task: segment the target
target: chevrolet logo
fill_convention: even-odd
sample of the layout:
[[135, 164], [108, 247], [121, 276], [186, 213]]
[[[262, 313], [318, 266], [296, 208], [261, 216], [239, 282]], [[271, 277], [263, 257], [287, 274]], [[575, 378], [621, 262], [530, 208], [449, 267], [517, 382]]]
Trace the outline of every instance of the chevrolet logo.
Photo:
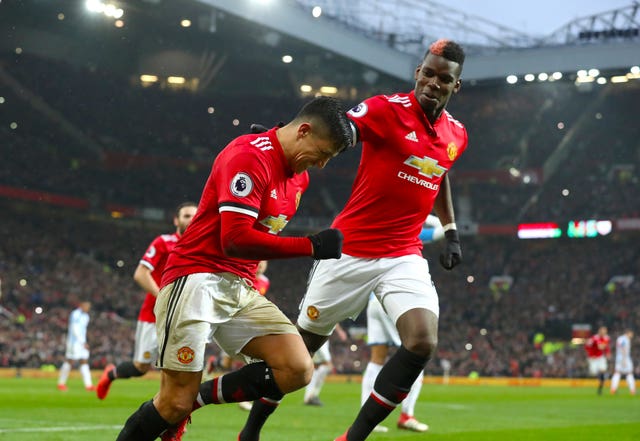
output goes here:
[[260, 220], [259, 223], [269, 228], [269, 233], [273, 234], [277, 234], [284, 229], [288, 222], [286, 215], [281, 214], [277, 217], [269, 216], [264, 219]]
[[430, 178], [433, 178], [433, 176], [441, 177], [448, 169], [438, 165], [438, 161], [433, 159], [426, 156], [422, 158], [417, 157], [413, 155], [407, 159], [404, 163], [419, 170], [419, 173]]

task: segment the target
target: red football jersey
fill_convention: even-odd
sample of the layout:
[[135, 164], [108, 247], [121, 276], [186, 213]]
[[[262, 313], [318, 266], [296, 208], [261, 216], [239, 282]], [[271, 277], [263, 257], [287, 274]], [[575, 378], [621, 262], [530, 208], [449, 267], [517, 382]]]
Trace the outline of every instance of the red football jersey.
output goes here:
[[[168, 256], [171, 251], [175, 246], [179, 238], [177, 233], [161, 235], [155, 238], [149, 246], [139, 263], [145, 266], [151, 270], [151, 275], [156, 284], [160, 285], [162, 274], [166, 264]], [[154, 307], [156, 301], [156, 297], [150, 293], [147, 293], [139, 313], [138, 320], [144, 322], [155, 323]]]
[[421, 254], [422, 244], [419, 237], [424, 221], [431, 211], [442, 180], [449, 169], [467, 147], [468, 141], [466, 129], [445, 110], [432, 127], [428, 121], [413, 92], [407, 94], [383, 95], [371, 97], [348, 112], [351, 119], [357, 126], [362, 147], [361, 161], [350, 197], [344, 208], [331, 225], [344, 233], [343, 252], [351, 256], [376, 258], [415, 254]]
[[203, 272], [209, 273], [230, 272], [254, 282], [259, 261], [229, 257], [224, 254], [221, 243], [221, 212], [226, 211], [248, 215], [256, 219], [252, 228], [264, 233], [278, 235], [296, 212], [302, 193], [308, 188], [309, 178], [307, 171], [296, 175], [288, 165], [274, 128], [265, 133], [245, 135], [237, 138], [224, 148], [215, 160], [201, 197], [196, 215], [169, 257], [162, 279], [161, 287], [184, 275]]
[[257, 276], [254, 285], [254, 287], [261, 295], [265, 296], [270, 286], [270, 281], [268, 277], [263, 274], [259, 275], [261, 276]]
[[610, 338], [608, 335], [604, 336], [600, 336], [599, 334], [595, 334], [588, 339], [584, 346], [586, 351], [589, 358], [596, 358], [605, 355], [607, 356], [610, 355]]

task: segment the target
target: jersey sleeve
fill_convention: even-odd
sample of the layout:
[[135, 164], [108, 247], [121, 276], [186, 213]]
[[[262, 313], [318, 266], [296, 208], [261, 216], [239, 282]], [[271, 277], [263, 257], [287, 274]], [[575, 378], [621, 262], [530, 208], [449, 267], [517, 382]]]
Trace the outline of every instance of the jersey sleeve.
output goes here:
[[357, 132], [357, 140], [361, 142], [382, 138], [384, 134], [385, 121], [384, 106], [387, 101], [382, 99], [379, 95], [367, 99], [348, 111], [347, 114], [351, 121], [356, 126]]
[[218, 198], [218, 212], [230, 211], [248, 215], [257, 219], [262, 198], [271, 179], [270, 167], [265, 163], [266, 157], [258, 154], [259, 150], [232, 149], [219, 156], [214, 165], [214, 181]]
[[139, 263], [145, 266], [153, 271], [161, 260], [164, 255], [167, 251], [166, 243], [161, 236], [157, 236], [152, 242], [147, 249], [145, 253], [141, 258]]

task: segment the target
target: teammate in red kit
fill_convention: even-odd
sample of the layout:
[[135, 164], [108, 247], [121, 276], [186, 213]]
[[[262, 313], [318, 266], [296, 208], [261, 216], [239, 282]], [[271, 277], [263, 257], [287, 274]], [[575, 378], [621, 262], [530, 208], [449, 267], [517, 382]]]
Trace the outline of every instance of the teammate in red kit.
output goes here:
[[[466, 148], [468, 141], [466, 128], [444, 109], [452, 95], [460, 91], [464, 52], [456, 42], [439, 39], [430, 46], [422, 62], [415, 70], [415, 86], [413, 92], [371, 97], [348, 112], [358, 139], [362, 144], [362, 156], [350, 198], [332, 225], [344, 233], [343, 256], [336, 262], [318, 262], [312, 271], [306, 295], [302, 303], [297, 325], [308, 349], [313, 353], [321, 346], [339, 322], [349, 317], [354, 318], [366, 307], [370, 293], [374, 293], [397, 328], [402, 344], [379, 372], [372, 392], [352, 425], [338, 440], [361, 441], [404, 399], [436, 348], [439, 310], [437, 293], [431, 281], [428, 263], [421, 255], [422, 245], [419, 235], [424, 221], [434, 209], [444, 227], [446, 243], [440, 262], [449, 271], [461, 261], [461, 250], [454, 217], [448, 171]], [[261, 401], [256, 402], [239, 437], [239, 441], [257, 441], [270, 403]]]
[[[263, 398], [277, 403], [285, 393], [301, 388], [309, 382], [313, 367], [311, 358], [296, 328], [276, 306], [254, 289], [256, 271], [259, 260], [303, 256], [311, 256], [317, 259], [335, 259], [341, 257], [342, 235], [338, 229], [328, 229], [307, 237], [281, 237], [277, 236], [295, 213], [302, 194], [309, 184], [308, 167], [323, 168], [329, 160], [353, 143], [353, 134], [345, 113], [338, 101], [328, 97], [318, 97], [306, 104], [291, 122], [263, 133], [240, 136], [227, 145], [216, 158], [193, 221], [168, 258], [154, 312], [157, 318], [156, 328], [160, 347], [157, 365], [162, 370], [160, 389], [153, 399], [144, 403], [129, 417], [117, 440], [143, 441], [180, 439], [191, 411], [200, 404], [237, 402]], [[205, 347], [210, 336], [228, 354], [241, 353], [258, 361], [200, 385], [204, 361]]]
[[604, 385], [607, 369], [607, 361], [610, 357], [611, 353], [610, 344], [610, 339], [607, 327], [602, 326], [598, 329], [598, 333], [590, 337], [585, 344], [585, 350], [587, 354], [589, 373], [592, 376], [597, 376], [599, 380], [598, 389], [598, 394], [602, 394], [602, 390]]
[[173, 222], [176, 229], [175, 233], [160, 235], [153, 240], [142, 257], [134, 273], [134, 279], [147, 293], [139, 313], [136, 330], [135, 346], [133, 360], [120, 363], [117, 367], [111, 363], [105, 367], [96, 389], [97, 397], [102, 400], [106, 398], [112, 382], [116, 380], [142, 376], [150, 370], [153, 358], [157, 356], [158, 346], [155, 325], [156, 319], [153, 311], [158, 293], [162, 274], [169, 254], [195, 215], [197, 208], [197, 204], [193, 202], [184, 202], [178, 206], [175, 212]]
[[270, 286], [270, 282], [269, 278], [265, 274], [266, 270], [268, 266], [268, 262], [265, 260], [261, 260], [258, 265], [256, 275], [256, 279], [254, 284], [254, 288], [262, 295], [266, 295], [267, 291], [268, 291]]

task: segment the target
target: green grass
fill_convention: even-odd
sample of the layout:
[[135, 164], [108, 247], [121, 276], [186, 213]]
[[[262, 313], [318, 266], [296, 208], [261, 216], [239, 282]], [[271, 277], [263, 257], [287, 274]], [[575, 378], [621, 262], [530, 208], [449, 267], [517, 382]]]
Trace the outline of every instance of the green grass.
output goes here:
[[[425, 385], [416, 409], [416, 416], [430, 425], [430, 431], [423, 435], [394, 429], [398, 409], [385, 422], [392, 429], [386, 434], [371, 434], [369, 440], [434, 441], [454, 440], [477, 441], [640, 441], [640, 397], [631, 397], [624, 382], [617, 396], [597, 396], [593, 388]], [[44, 441], [115, 440], [122, 424], [137, 407], [155, 393], [158, 386], [157, 380], [141, 379], [115, 382], [108, 398], [102, 402], [84, 390], [79, 379], [70, 379], [68, 392], [62, 393], [55, 388], [55, 379], [0, 378], [0, 440], [24, 441], [31, 440]], [[262, 441], [331, 441], [351, 423], [358, 409], [360, 389], [358, 383], [328, 383], [320, 396], [325, 405], [319, 408], [302, 406], [302, 391], [289, 395], [269, 421], [263, 432]], [[247, 415], [232, 404], [207, 407], [196, 412], [184, 440], [234, 441]]]

